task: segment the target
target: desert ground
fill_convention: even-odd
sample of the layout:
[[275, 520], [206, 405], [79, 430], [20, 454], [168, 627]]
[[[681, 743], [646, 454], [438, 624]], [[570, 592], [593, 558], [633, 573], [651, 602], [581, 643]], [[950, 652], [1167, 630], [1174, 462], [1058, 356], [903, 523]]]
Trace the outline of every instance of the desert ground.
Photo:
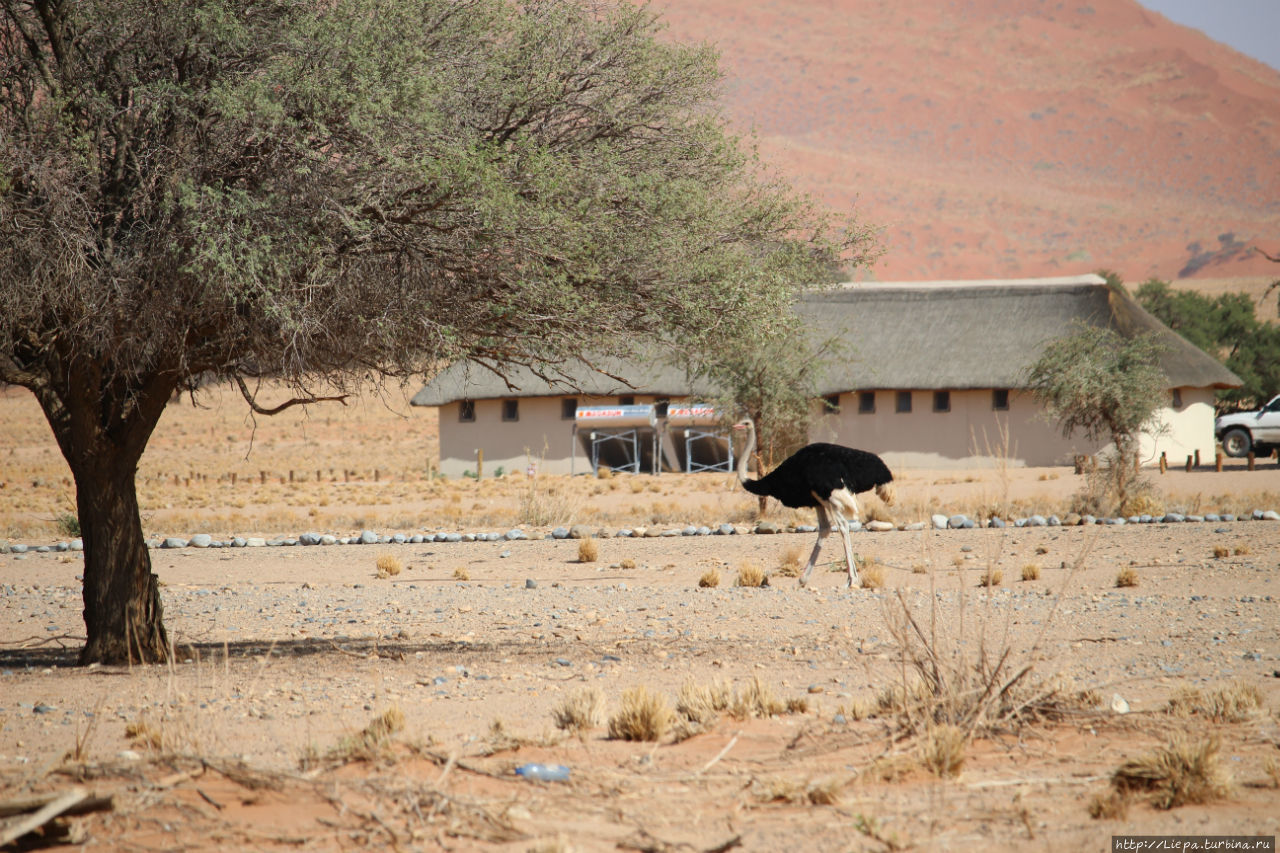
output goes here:
[[[808, 589], [793, 576], [813, 546], [812, 517], [771, 506], [766, 517], [786, 533], [754, 534], [755, 503], [725, 474], [445, 480], [433, 476], [434, 426], [429, 412], [408, 409], [405, 388], [253, 423], [231, 393], [216, 387], [167, 411], [138, 472], [145, 531], [150, 538], [382, 534], [524, 530], [523, 540], [152, 550], [176, 660], [168, 666], [79, 668], [82, 560], [76, 551], [0, 553], [0, 822], [7, 803], [82, 790], [99, 809], [63, 818], [17, 844], [75, 843], [89, 849], [722, 850], [1104, 850], [1114, 834], [1277, 835], [1280, 794], [1280, 521], [1251, 520], [1253, 510], [1280, 509], [1280, 468], [1150, 472], [1161, 512], [1234, 514], [1239, 520], [1136, 525], [860, 532], [851, 535], [865, 588], [847, 590], [839, 537], [830, 539]], [[51, 545], [73, 538], [71, 479], [29, 394], [0, 392], [0, 542]], [[1068, 468], [898, 472], [895, 506], [867, 498], [866, 513], [901, 526], [936, 514], [1065, 515], [1081, 482]], [[624, 527], [662, 534], [725, 522], [742, 532], [726, 536], [611, 536]], [[515, 771], [534, 762], [568, 768], [565, 781], [531, 781]], [[543, 538], [557, 525], [586, 524], [591, 540]], [[767, 586], [738, 586], [759, 571]]]

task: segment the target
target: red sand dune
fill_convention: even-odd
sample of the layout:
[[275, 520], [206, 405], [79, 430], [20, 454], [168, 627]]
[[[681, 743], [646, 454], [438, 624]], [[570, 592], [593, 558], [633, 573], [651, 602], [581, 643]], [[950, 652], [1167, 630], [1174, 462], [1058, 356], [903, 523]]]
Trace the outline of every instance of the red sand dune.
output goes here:
[[854, 211], [866, 223], [883, 226], [886, 254], [871, 273], [882, 280], [1060, 275], [1112, 268], [1127, 279], [1272, 275], [1278, 269], [1250, 249], [1280, 250], [1280, 72], [1127, 0], [654, 0], [674, 39], [713, 42], [721, 49], [727, 115], [739, 130], [756, 134], [764, 156], [799, 188], [838, 211]]

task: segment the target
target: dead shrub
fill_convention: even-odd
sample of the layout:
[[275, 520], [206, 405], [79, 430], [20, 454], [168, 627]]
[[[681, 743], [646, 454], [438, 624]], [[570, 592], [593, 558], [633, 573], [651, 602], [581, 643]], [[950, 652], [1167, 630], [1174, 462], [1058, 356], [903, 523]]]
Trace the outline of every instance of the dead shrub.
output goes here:
[[395, 555], [388, 553], [384, 553], [377, 556], [376, 562], [377, 578], [384, 579], [393, 576], [399, 575], [403, 569], [403, 565], [400, 559]]
[[704, 572], [699, 579], [698, 586], [702, 588], [713, 588], [718, 587], [721, 581], [721, 576], [718, 569], [712, 568]]
[[1001, 569], [987, 568], [979, 578], [979, 586], [984, 587], [991, 587], [998, 586], [1002, 583], [1003, 575]]
[[1172, 715], [1186, 717], [1194, 715], [1201, 715], [1217, 723], [1229, 723], [1242, 722], [1257, 714], [1263, 706], [1263, 698], [1260, 689], [1254, 685], [1241, 681], [1204, 692], [1195, 688], [1185, 687], [1176, 692], [1166, 705], [1166, 712]]
[[329, 753], [327, 757], [329, 761], [343, 764], [361, 761], [373, 761], [386, 756], [389, 752], [392, 736], [404, 729], [405, 719], [403, 712], [399, 707], [393, 705], [371, 719], [368, 725], [358, 733], [344, 738]]
[[595, 538], [588, 538], [580, 540], [578, 550], [578, 561], [581, 563], [588, 563], [595, 562], [599, 557], [598, 548]]
[[464, 567], [458, 567], [453, 570], [452, 577], [455, 579], [461, 581], [470, 581], [470, 576], [469, 571]]
[[1040, 580], [1041, 575], [1041, 567], [1035, 563], [1030, 563], [1023, 566], [1021, 573], [1021, 580], [1026, 581]]
[[1219, 761], [1219, 742], [1216, 737], [1194, 740], [1183, 734], [1174, 734], [1168, 742], [1144, 756], [1126, 761], [1112, 774], [1112, 786], [1118, 793], [1145, 796], [1157, 809], [1170, 809], [1189, 804], [1202, 804], [1227, 799], [1231, 793], [1230, 777]]
[[762, 568], [755, 563], [747, 562], [739, 567], [737, 577], [735, 583], [736, 587], [758, 588], [764, 585], [766, 580], [766, 576]]
[[1245, 545], [1234, 546], [1233, 554], [1237, 556], [1246, 556], [1252, 553], [1250, 546]]
[[1125, 588], [1136, 587], [1139, 582], [1138, 572], [1132, 567], [1123, 567], [1117, 574], [1114, 585], [1118, 588]]
[[553, 719], [557, 728], [579, 735], [601, 725], [604, 715], [604, 694], [596, 687], [583, 687], [575, 690], [559, 703], [553, 711]]
[[619, 563], [619, 567], [623, 569], [635, 569], [637, 564], [633, 559], [629, 558], [623, 558]]
[[848, 783], [848, 779], [829, 779], [818, 782], [801, 782], [789, 779], [775, 778], [767, 780], [756, 780], [752, 785], [756, 798], [763, 802], [777, 802], [800, 805], [839, 805], [841, 801], [841, 790]]
[[658, 741], [671, 729], [675, 719], [675, 715], [664, 695], [650, 692], [643, 684], [623, 692], [619, 711], [608, 720], [608, 734], [611, 739], [633, 741]]
[[1231, 555], [1231, 551], [1229, 547], [1221, 545], [1216, 545], [1213, 549], [1213, 556], [1218, 559], [1222, 559]]
[[1091, 800], [1088, 807], [1088, 814], [1095, 819], [1123, 820], [1127, 818], [1131, 797], [1118, 791], [1111, 789], [1105, 793], [1095, 795]]

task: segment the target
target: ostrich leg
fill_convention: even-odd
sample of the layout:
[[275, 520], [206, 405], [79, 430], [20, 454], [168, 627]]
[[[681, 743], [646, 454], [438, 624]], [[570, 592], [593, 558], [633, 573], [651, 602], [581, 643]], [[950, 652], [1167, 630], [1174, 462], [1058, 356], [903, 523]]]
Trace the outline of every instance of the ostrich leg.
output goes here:
[[836, 508], [837, 523], [843, 540], [848, 572], [847, 588], [861, 585], [856, 569], [853, 551], [848, 528], [848, 523]]
[[825, 539], [831, 533], [831, 524], [828, 512], [820, 505], [816, 509], [819, 526], [818, 537], [807, 564], [799, 580], [799, 586], [803, 589], [806, 585], [817, 560]]

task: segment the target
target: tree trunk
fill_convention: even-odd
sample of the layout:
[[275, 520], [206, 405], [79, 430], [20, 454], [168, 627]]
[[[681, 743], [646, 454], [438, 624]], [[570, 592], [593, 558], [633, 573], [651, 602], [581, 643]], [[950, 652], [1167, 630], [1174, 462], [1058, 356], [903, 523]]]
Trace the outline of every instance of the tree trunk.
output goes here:
[[130, 382], [107, 379], [95, 361], [54, 360], [52, 375], [31, 385], [75, 479], [77, 510], [84, 546], [83, 600], [87, 639], [79, 663], [128, 664], [162, 663], [170, 658], [170, 647], [163, 621], [158, 578], [154, 575], [142, 529], [135, 481], [138, 462], [175, 386], [175, 373], [155, 373]]
[[131, 462], [121, 465], [115, 460], [94, 460], [98, 465], [73, 466], [77, 489], [77, 506], [84, 546], [85, 565], [83, 595], [87, 640], [79, 663], [127, 664], [164, 662], [170, 655], [157, 576], [152, 573], [149, 552], [143, 535], [136, 492], [136, 466]]

